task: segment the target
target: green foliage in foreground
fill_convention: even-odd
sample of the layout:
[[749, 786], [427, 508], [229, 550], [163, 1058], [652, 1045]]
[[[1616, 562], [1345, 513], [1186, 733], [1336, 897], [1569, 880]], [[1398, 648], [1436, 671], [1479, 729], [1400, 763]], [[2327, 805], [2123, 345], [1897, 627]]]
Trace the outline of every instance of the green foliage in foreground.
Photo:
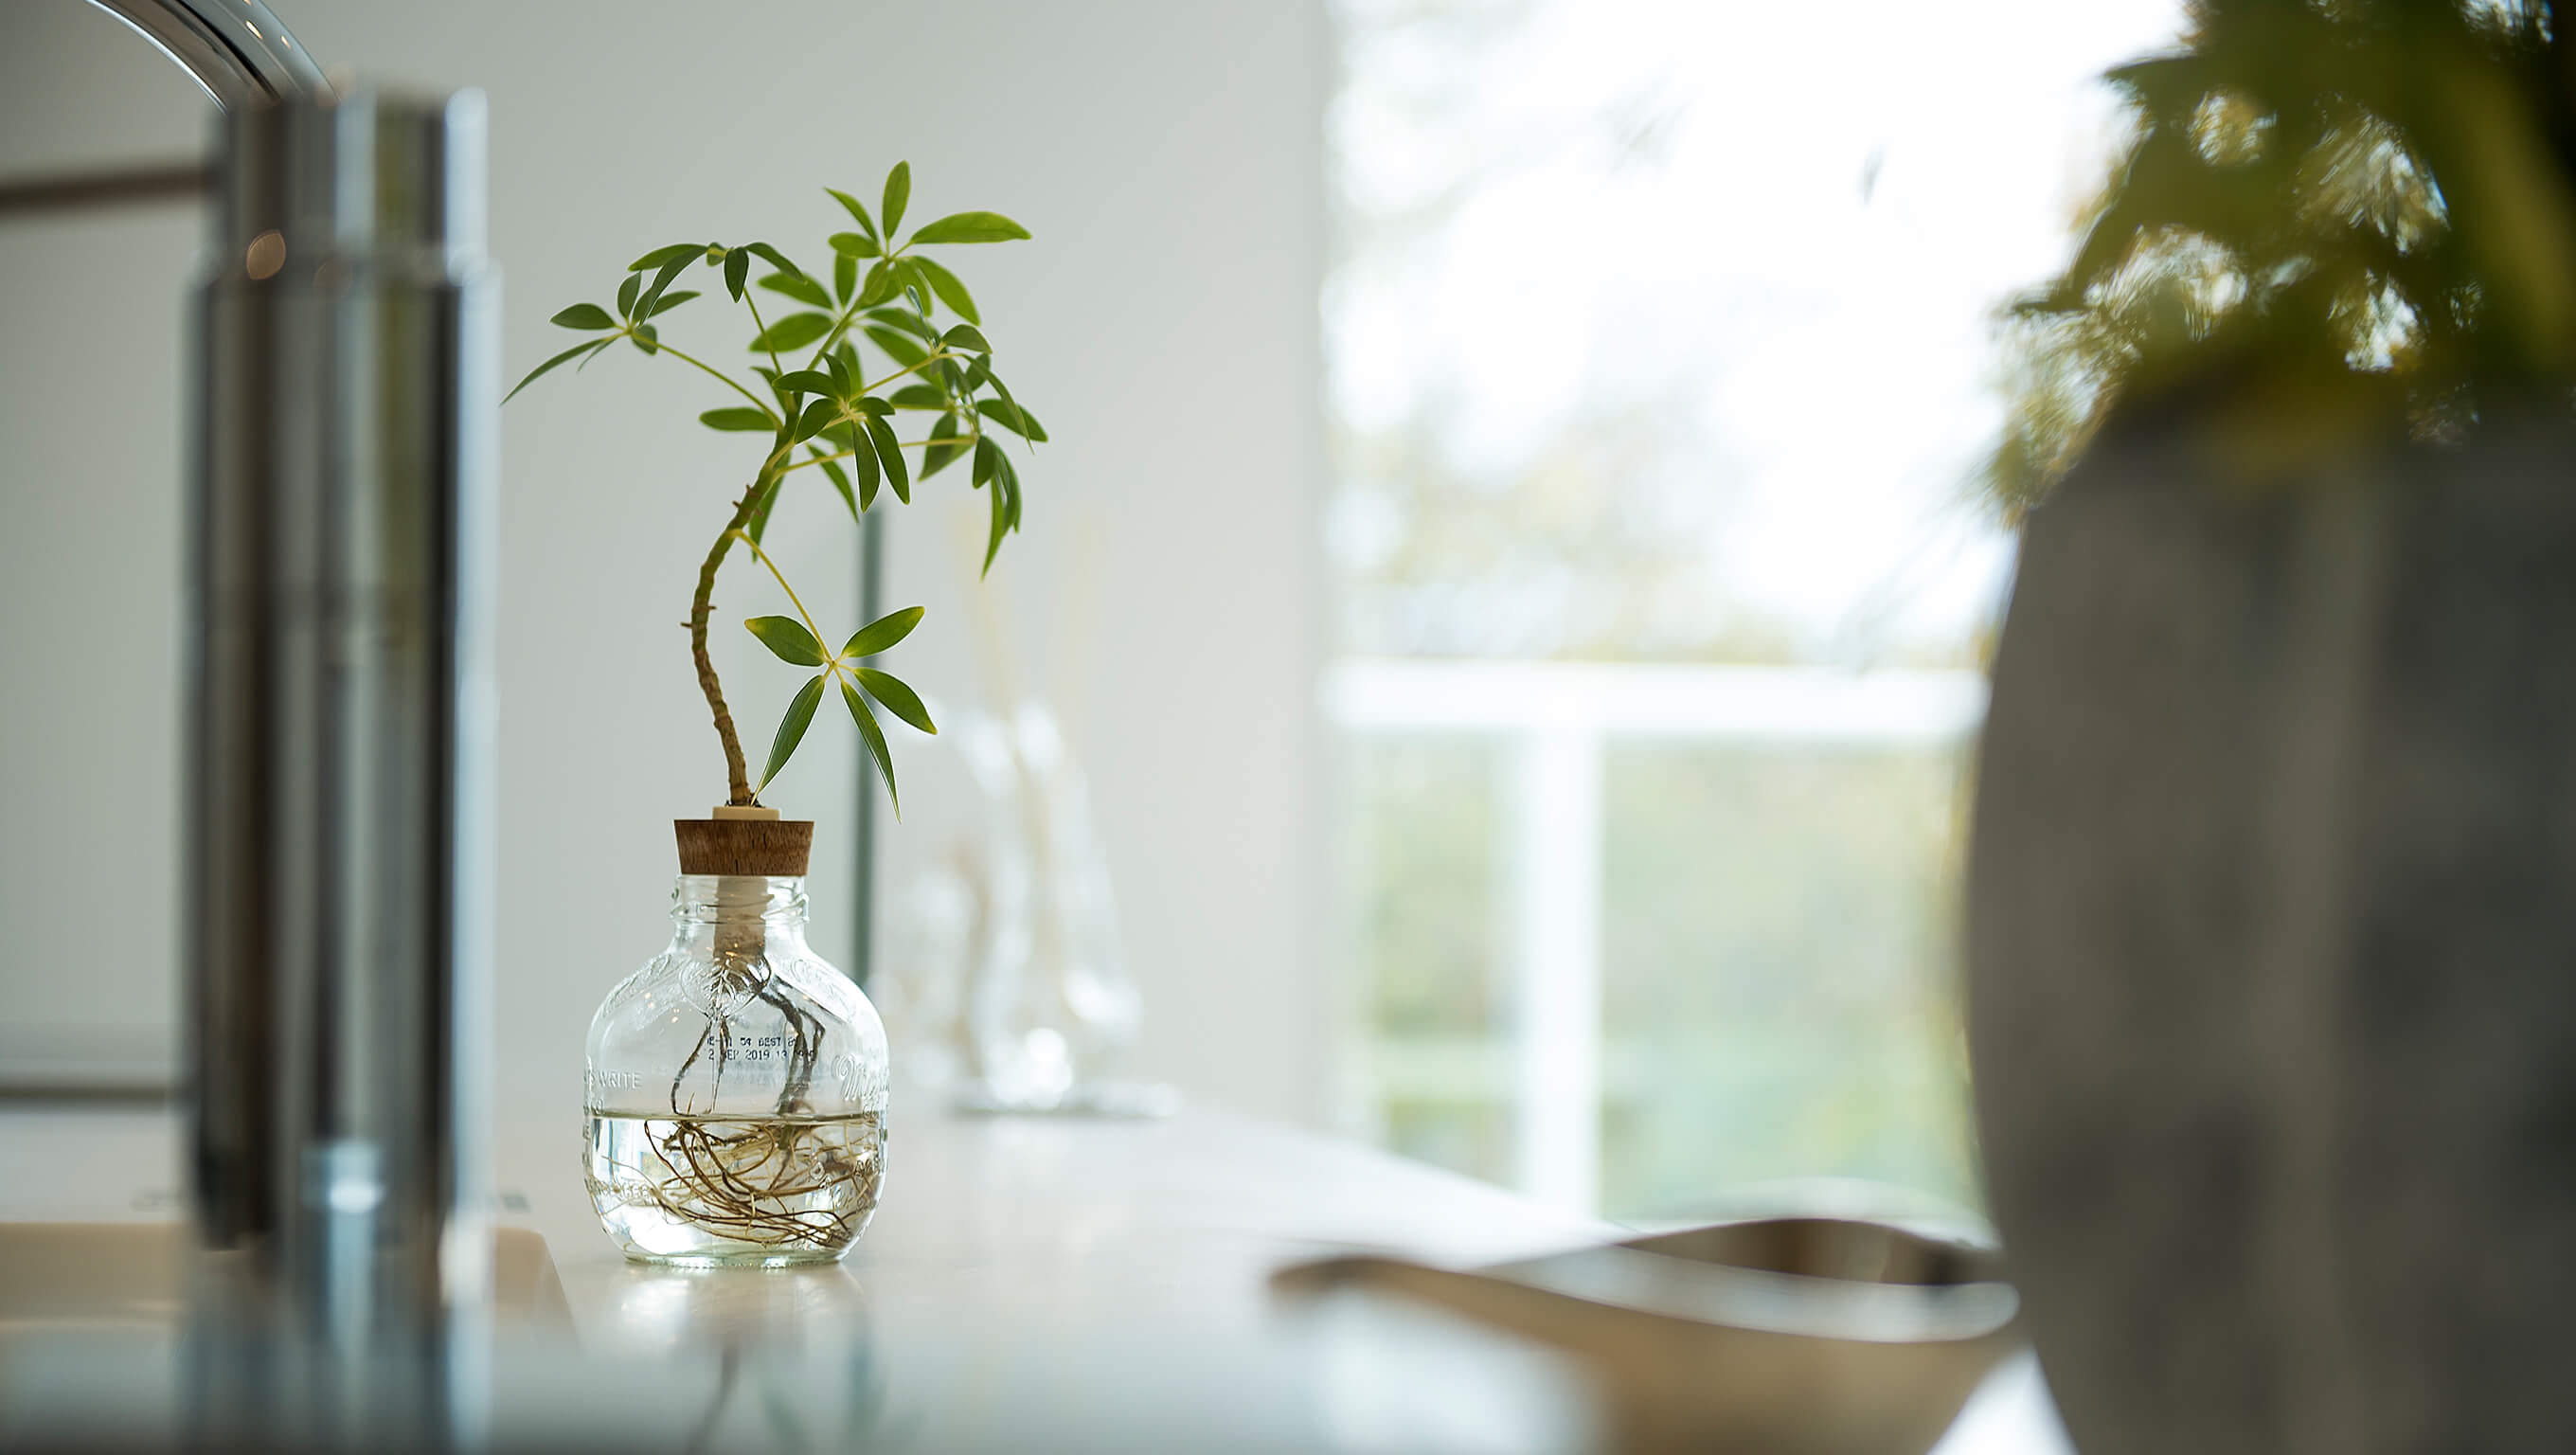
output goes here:
[[2237, 411], [2227, 437], [2255, 456], [2379, 436], [2441, 441], [2535, 407], [2563, 410], [2576, 379], [2576, 14], [2556, 0], [2192, 0], [2184, 46], [2110, 71], [2138, 126], [2133, 143], [2105, 187], [2071, 267], [2011, 313], [2008, 422], [1988, 483], [2007, 516], [2017, 516], [2065, 474], [2095, 432], [2115, 411], [2186, 391], [2202, 407]]
[[[937, 729], [912, 688], [865, 662], [899, 643], [923, 617], [921, 607], [905, 608], [862, 627], [833, 651], [762, 542], [790, 473], [818, 469], [856, 520], [886, 493], [909, 504], [913, 487], [961, 460], [990, 501], [986, 570], [1021, 519], [1021, 482], [996, 428], [1030, 446], [1048, 436], [998, 375], [976, 302], [957, 274], [918, 248], [1024, 240], [1030, 233], [1009, 218], [985, 210], [950, 214], [901, 235], [912, 186], [908, 164], [897, 163], [885, 181], [876, 213], [848, 192], [829, 191], [857, 229], [829, 234], [830, 268], [810, 272], [770, 243], [676, 243], [647, 252], [627, 266], [613, 306], [578, 302], [552, 315], [556, 326], [596, 335], [545, 360], [518, 383], [510, 397], [566, 362], [581, 367], [618, 343], [697, 370], [729, 389], [736, 400], [697, 415], [706, 429], [764, 436], [764, 453], [702, 567], [689, 626], [697, 674], [726, 755], [730, 803], [749, 804], [783, 769], [802, 740], [827, 686], [836, 685], [899, 811], [892, 761], [877, 709], [926, 734]], [[706, 645], [715, 574], [737, 542], [769, 570], [796, 613], [749, 618], [744, 625], [781, 661], [813, 672], [788, 703], [758, 782], [752, 781]], [[725, 297], [744, 311], [753, 361], [746, 375], [710, 364], [662, 339], [662, 318], [712, 290], [673, 287], [695, 267], [717, 272]], [[894, 420], [907, 413], [928, 417], [917, 438], [903, 439]]]

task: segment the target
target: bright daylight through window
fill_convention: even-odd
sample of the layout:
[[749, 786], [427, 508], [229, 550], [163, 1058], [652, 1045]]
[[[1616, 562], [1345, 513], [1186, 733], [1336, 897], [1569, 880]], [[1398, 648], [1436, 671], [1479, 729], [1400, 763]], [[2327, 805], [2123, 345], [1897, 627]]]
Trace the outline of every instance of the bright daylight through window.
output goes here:
[[2010, 572], [2010, 540], [1975, 493], [2002, 416], [1994, 340], [1998, 307], [2062, 265], [2087, 185], [2119, 138], [2100, 70], [2174, 36], [2172, 1], [1710, 5], [1691, 0], [1340, 0], [1338, 89], [1327, 124], [1337, 244], [1324, 304], [1336, 481], [1326, 525], [1337, 657], [1323, 688], [1341, 765], [1335, 840], [1348, 971], [1341, 1110], [1387, 1146], [1566, 1205], [1639, 1220], [1866, 1196], [1876, 1211], [1977, 1206], [1952, 948], [1968, 750], [1984, 704], [1977, 666]]

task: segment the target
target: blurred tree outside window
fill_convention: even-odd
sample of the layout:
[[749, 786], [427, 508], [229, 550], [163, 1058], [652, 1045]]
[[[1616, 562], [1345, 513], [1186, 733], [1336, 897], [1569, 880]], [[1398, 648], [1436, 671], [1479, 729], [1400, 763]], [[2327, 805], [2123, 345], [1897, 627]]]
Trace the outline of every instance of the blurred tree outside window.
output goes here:
[[1983, 694], [1975, 671], [2010, 570], [2010, 539], [1976, 491], [2001, 429], [1997, 310], [2065, 265], [2079, 213], [2123, 134], [2101, 71], [2176, 34], [2174, 0], [1713, 5], [1694, 0], [1336, 0], [1338, 86], [1326, 117], [1335, 245], [1323, 303], [1334, 477], [1325, 523], [1336, 661], [1324, 688], [1340, 764], [1334, 831], [1348, 980], [1339, 1090], [1344, 1117], [1395, 1150], [1611, 1217], [1660, 1220], [1824, 1195], [1842, 1179], [1899, 1188], [1932, 1206], [1976, 1206], [1952, 946], [1967, 756]]

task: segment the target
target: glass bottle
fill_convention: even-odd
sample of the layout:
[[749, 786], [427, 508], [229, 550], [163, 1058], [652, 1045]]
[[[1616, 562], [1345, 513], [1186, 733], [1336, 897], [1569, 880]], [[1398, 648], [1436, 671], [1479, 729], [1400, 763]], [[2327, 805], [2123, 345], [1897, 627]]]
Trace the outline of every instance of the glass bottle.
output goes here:
[[971, 717], [958, 744], [987, 800], [990, 826], [985, 841], [985, 935], [963, 984], [963, 1018], [974, 1081], [960, 1090], [960, 1104], [979, 1111], [1066, 1112], [1089, 1115], [1167, 1115], [1178, 1095], [1169, 1088], [1114, 1079], [1113, 1072], [1140, 1029], [1139, 995], [1123, 960], [1105, 851], [1092, 823], [1085, 782], [1049, 707], [1031, 701], [1006, 718]]
[[[777, 1266], [838, 1260], [865, 1229], [879, 1201], [884, 1166], [888, 1057], [881, 1021], [863, 992], [807, 945], [802, 843], [787, 874], [683, 873], [672, 894], [675, 930], [668, 948], [611, 992], [595, 1014], [587, 1040], [585, 1161], [588, 1187], [604, 1227], [632, 1259], [685, 1266]], [[695, 821], [683, 821], [683, 869], [693, 868], [686, 833]]]

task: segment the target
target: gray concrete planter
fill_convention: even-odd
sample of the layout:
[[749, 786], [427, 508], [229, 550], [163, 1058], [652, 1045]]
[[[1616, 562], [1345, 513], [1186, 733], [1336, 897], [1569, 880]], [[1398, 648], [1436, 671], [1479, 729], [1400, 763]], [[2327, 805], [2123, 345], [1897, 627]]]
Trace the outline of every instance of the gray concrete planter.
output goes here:
[[2367, 451], [2259, 491], [2218, 479], [2206, 451], [2176, 440], [2107, 446], [2031, 520], [1997, 667], [1980, 771], [1968, 912], [1971, 1043], [1992, 1203], [2047, 1375], [2083, 1452], [2576, 1451], [2576, 436], [2541, 433], [2456, 453]]

